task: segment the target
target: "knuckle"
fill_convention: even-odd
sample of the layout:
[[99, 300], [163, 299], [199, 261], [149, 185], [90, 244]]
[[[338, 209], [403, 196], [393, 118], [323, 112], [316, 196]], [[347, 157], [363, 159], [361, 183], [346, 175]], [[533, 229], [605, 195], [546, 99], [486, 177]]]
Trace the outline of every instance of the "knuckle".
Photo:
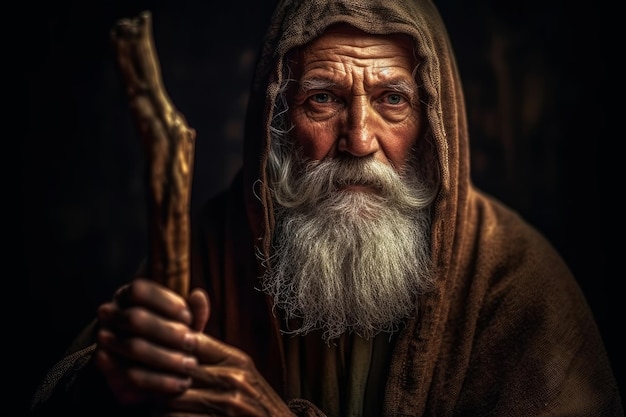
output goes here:
[[229, 392], [233, 395], [240, 395], [243, 393], [248, 391], [248, 387], [252, 384], [253, 379], [251, 375], [248, 371], [240, 369], [232, 369], [220, 376], [220, 385]]
[[128, 311], [127, 320], [127, 324], [130, 330], [139, 330], [145, 327], [149, 321], [150, 317], [149, 313], [145, 310], [141, 308], [133, 308]]
[[238, 363], [239, 367], [246, 370], [249, 370], [254, 368], [254, 362], [251, 357], [247, 354], [241, 351], [238, 351], [238, 354], [235, 355], [235, 358]]
[[148, 290], [147, 287], [147, 282], [143, 280], [139, 279], [133, 281], [128, 284], [125, 292], [129, 302], [135, 302], [142, 299], [145, 295]]
[[126, 341], [126, 346], [129, 354], [135, 357], [140, 358], [148, 356], [149, 347], [148, 343], [141, 339], [137, 338], [131, 338]]

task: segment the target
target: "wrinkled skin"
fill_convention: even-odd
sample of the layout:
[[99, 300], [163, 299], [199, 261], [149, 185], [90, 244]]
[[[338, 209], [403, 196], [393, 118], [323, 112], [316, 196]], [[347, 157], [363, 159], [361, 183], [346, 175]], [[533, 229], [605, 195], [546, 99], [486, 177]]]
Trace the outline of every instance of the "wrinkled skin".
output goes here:
[[423, 130], [424, 124], [420, 110], [418, 87], [413, 75], [417, 62], [412, 53], [412, 44], [408, 37], [400, 35], [370, 35], [346, 25], [340, 25], [330, 29], [303, 50], [299, 59], [300, 65], [298, 75], [300, 88], [290, 97], [289, 117], [293, 123], [293, 136], [306, 157], [316, 160], [349, 156], [357, 158], [371, 157], [400, 171], [404, 168], [412, 148]]
[[96, 356], [97, 365], [104, 375], [114, 396], [122, 404], [137, 404], [152, 400], [162, 415], [172, 416], [203, 415], [238, 416], [294, 416], [287, 406], [256, 369], [249, 356], [243, 352], [203, 333], [210, 314], [209, 298], [204, 290], [196, 289], [191, 292], [187, 300], [153, 281], [138, 279], [117, 291], [112, 302], [101, 305], [98, 311], [100, 326]]

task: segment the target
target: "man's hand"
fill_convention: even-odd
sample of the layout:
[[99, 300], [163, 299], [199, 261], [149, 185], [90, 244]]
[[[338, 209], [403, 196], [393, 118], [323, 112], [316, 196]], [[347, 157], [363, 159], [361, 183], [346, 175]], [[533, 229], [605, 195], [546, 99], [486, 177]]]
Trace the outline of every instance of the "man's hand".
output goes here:
[[209, 296], [203, 290], [194, 289], [186, 299], [154, 281], [138, 279], [116, 291], [113, 301], [101, 305], [98, 311], [100, 327], [97, 339], [96, 364], [103, 374], [113, 394], [120, 403], [129, 405], [150, 402], [166, 416], [203, 415], [246, 416], [293, 416], [287, 406], [257, 370], [250, 357], [240, 350], [203, 333], [210, 314]]
[[158, 397], [180, 394], [190, 387], [192, 382], [189, 372], [197, 365], [197, 359], [192, 355], [191, 350], [195, 343], [194, 333], [204, 330], [209, 314], [208, 296], [201, 290], [194, 290], [189, 296], [188, 301], [165, 287], [153, 281], [138, 279], [120, 288], [114, 296], [113, 301], [102, 305], [98, 308], [99, 329], [97, 338], [98, 346], [95, 357], [97, 365], [104, 375], [115, 397], [121, 404], [135, 404]]
[[258, 371], [250, 357], [240, 350], [205, 334], [197, 333], [194, 347], [192, 351], [198, 361], [198, 365], [191, 372], [193, 379], [193, 386], [182, 394], [167, 401], [167, 407], [177, 412], [165, 413], [169, 417], [192, 415], [205, 415], [234, 416], [267, 417], [295, 416], [275, 391]]

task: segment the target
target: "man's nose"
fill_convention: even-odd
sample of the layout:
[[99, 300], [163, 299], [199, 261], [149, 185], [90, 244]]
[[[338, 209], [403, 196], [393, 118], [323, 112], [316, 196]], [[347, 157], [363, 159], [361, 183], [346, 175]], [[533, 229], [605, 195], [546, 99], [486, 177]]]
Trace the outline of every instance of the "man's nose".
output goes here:
[[380, 133], [378, 127], [378, 119], [374, 109], [364, 96], [359, 96], [347, 107], [341, 136], [338, 142], [338, 151], [350, 153], [352, 155], [358, 157], [368, 156], [379, 150], [378, 134]]

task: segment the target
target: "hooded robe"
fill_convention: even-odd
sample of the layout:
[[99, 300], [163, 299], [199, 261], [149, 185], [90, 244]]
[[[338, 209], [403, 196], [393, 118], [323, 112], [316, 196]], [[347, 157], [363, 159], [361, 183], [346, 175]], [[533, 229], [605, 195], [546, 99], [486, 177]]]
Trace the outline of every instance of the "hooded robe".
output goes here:
[[[251, 88], [246, 119], [243, 166], [229, 188], [209, 200], [192, 218], [191, 287], [204, 287], [211, 299], [211, 316], [206, 332], [249, 353], [262, 374], [298, 416], [572, 416], [623, 417], [621, 399], [600, 333], [587, 303], [573, 275], [551, 244], [517, 213], [475, 187], [470, 180], [469, 140], [463, 91], [453, 51], [444, 24], [431, 0], [287, 0], [279, 2], [264, 40]], [[271, 250], [274, 211], [265, 167], [271, 141], [270, 126], [278, 94], [285, 77], [284, 62], [287, 52], [306, 44], [337, 23], [345, 23], [372, 34], [404, 33], [412, 38], [420, 63], [416, 75], [425, 107], [427, 128], [434, 145], [425, 150], [438, 162], [440, 185], [432, 208], [431, 251], [435, 288], [416, 296], [416, 316], [406, 320], [397, 333], [367, 340], [348, 334], [328, 346], [317, 333], [294, 337], [281, 332], [284, 321], [269, 297], [259, 290]], [[143, 408], [118, 409], [91, 363], [95, 322], [86, 329], [42, 383], [33, 401], [40, 415], [150, 415]]]

